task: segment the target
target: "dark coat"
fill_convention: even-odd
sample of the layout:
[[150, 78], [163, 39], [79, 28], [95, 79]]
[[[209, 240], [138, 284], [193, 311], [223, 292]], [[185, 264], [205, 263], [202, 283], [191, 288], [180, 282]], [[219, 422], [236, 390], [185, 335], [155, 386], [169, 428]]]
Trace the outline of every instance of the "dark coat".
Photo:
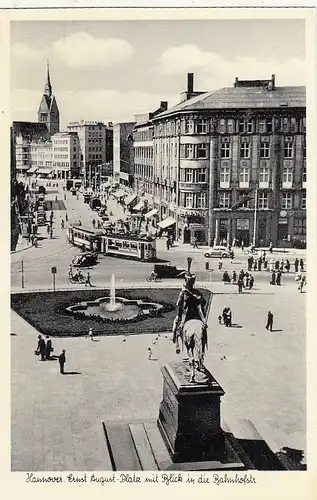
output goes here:
[[58, 360], [60, 365], [64, 365], [66, 361], [66, 358], [65, 353], [61, 353], [59, 356]]

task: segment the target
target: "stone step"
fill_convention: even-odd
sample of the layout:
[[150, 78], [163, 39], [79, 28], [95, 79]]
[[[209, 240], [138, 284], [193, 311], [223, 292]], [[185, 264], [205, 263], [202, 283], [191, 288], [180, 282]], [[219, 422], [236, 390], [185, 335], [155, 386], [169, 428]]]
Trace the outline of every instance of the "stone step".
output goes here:
[[142, 469], [134, 444], [128, 423], [103, 422], [103, 425], [106, 436], [106, 440], [108, 449], [112, 463], [113, 470], [126, 471], [137, 471]]
[[139, 460], [141, 464], [142, 470], [158, 470], [158, 467], [155, 461], [149, 440], [143, 423], [133, 423], [128, 425], [129, 427], [135, 447]]

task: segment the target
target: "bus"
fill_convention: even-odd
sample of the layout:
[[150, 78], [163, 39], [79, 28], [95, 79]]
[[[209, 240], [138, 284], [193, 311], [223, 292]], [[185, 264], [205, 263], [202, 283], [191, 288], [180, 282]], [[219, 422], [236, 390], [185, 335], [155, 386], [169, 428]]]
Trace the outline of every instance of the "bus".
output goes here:
[[156, 260], [156, 240], [149, 237], [140, 238], [141, 237], [124, 234], [108, 234], [101, 236], [101, 253], [106, 255], [125, 258], [148, 262]]
[[85, 228], [86, 227], [75, 225], [77, 226], [70, 226], [68, 229], [68, 239], [72, 244], [81, 248], [84, 250], [101, 252], [101, 238], [105, 231], [101, 229]]

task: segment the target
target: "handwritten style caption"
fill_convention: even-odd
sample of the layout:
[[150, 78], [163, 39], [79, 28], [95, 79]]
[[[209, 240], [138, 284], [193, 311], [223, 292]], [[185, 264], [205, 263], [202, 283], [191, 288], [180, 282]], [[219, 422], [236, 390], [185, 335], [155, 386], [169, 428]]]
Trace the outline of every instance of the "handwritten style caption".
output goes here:
[[184, 485], [193, 484], [213, 484], [217, 486], [225, 484], [238, 484], [245, 485], [258, 483], [255, 477], [252, 473], [238, 473], [230, 474], [226, 473], [222, 474], [216, 473], [201, 473], [197, 475], [186, 473], [154, 473], [142, 476], [134, 473], [111, 473], [104, 476], [94, 473], [85, 473], [80, 475], [73, 473], [62, 475], [37, 475], [33, 473], [26, 473], [25, 482], [29, 484], [41, 483], [48, 484], [63, 484], [70, 483], [79, 485], [90, 484], [98, 484], [102, 486], [113, 483], [122, 484], [124, 483], [129, 484], [133, 483], [162, 484], [168, 486], [172, 484], [180, 484]]

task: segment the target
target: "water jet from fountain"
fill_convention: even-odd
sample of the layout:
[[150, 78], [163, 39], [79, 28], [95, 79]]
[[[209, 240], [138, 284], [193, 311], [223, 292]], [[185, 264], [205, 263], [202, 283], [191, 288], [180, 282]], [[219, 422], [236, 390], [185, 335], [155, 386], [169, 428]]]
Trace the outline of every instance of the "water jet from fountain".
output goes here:
[[122, 308], [122, 304], [120, 302], [116, 302], [115, 291], [115, 273], [112, 273], [110, 287], [110, 301], [105, 307], [106, 310], [112, 312], [117, 311]]

